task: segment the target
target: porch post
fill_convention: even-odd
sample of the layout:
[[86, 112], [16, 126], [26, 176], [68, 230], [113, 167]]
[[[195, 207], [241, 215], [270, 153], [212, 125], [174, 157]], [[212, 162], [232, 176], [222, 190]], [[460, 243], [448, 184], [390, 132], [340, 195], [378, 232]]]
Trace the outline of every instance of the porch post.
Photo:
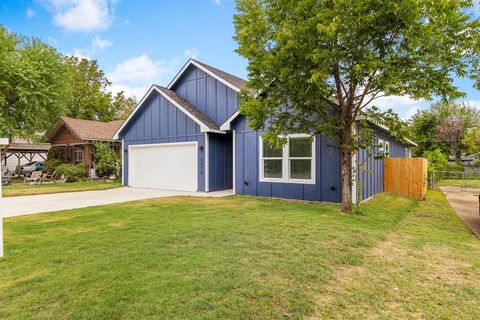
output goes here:
[[[0, 160], [0, 173], [2, 180], [1, 178], [0, 185], [0, 257], [1, 259], [4, 255], [4, 250], [3, 231], [3, 202], [2, 195], [3, 175], [1, 172], [2, 163]], [[9, 142], [7, 138], [0, 138], [0, 148], [9, 144]]]

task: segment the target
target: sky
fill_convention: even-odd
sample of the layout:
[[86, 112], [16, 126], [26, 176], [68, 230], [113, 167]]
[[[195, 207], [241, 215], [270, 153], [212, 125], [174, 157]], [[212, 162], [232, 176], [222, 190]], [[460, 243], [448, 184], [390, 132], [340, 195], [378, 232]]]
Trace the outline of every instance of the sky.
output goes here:
[[[0, 23], [11, 31], [24, 35], [37, 37], [54, 47], [60, 52], [96, 60], [112, 82], [111, 91], [116, 92], [122, 90], [138, 99], [144, 95], [151, 84], [167, 85], [177, 72], [189, 58], [194, 58], [245, 79], [247, 62], [235, 52], [237, 46], [233, 38], [234, 33], [233, 18], [235, 11], [235, 0], [39, 0], [0, 0]], [[391, 108], [406, 120], [418, 110], [427, 108], [431, 101], [416, 101], [407, 96], [393, 96], [376, 100], [375, 104], [382, 108]], [[456, 79], [455, 84], [468, 96], [463, 100], [476, 106], [480, 106], [480, 92], [472, 87], [472, 82], [465, 79]]]

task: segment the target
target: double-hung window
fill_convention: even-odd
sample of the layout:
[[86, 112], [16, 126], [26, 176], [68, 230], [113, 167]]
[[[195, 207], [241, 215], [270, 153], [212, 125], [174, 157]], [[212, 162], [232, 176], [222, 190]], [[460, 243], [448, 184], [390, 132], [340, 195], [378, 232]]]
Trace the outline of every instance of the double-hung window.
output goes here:
[[385, 156], [383, 157], [390, 157], [390, 145], [389, 141], [387, 141], [383, 139], [378, 139], [378, 143], [380, 152]]
[[296, 183], [315, 184], [315, 138], [309, 135], [299, 134], [287, 136], [287, 144], [279, 148], [271, 146], [260, 138], [260, 181], [269, 182]]

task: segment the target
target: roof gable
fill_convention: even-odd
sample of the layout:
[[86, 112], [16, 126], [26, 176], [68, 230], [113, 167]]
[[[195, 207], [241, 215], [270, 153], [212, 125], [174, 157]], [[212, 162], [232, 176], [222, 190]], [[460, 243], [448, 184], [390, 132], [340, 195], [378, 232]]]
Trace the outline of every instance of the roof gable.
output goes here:
[[127, 119], [117, 131], [115, 132], [114, 139], [118, 139], [119, 135], [127, 125], [133, 118], [137, 112], [148, 99], [152, 93], [157, 92], [179, 109], [200, 126], [202, 132], [217, 132], [221, 133], [219, 125], [215, 123], [215, 122], [173, 91], [164, 87], [156, 85], [152, 85], [151, 87], [144, 96], [131, 113]]
[[239, 92], [245, 88], [246, 81], [245, 80], [231, 74], [218, 69], [193, 59], [189, 59], [187, 62], [177, 74], [167, 87], [168, 89], [172, 89], [180, 78], [181, 78], [191, 65], [192, 65], [200, 69], [237, 92]]

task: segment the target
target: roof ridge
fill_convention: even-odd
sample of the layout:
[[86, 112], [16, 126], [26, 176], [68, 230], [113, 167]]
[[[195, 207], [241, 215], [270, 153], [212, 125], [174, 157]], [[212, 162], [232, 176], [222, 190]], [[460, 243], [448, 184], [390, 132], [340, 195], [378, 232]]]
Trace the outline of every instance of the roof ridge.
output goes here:
[[202, 65], [207, 68], [211, 69], [224, 73], [228, 75], [236, 78], [242, 81], [246, 82], [248, 81], [244, 79], [231, 73], [225, 71], [212, 66], [208, 64], [203, 62], [196, 59], [191, 58], [191, 60], [192, 60]]

